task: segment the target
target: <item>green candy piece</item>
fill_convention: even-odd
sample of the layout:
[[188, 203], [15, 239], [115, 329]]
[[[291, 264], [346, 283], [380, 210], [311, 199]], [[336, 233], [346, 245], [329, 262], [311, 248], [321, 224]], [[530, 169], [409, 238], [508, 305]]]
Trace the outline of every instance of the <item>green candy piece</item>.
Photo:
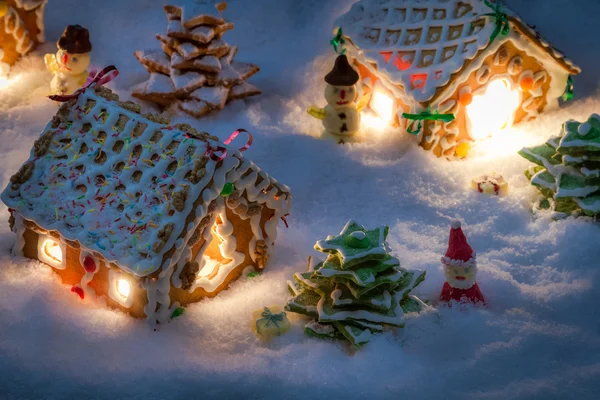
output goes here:
[[234, 190], [234, 186], [233, 183], [229, 182], [227, 182], [224, 186], [220, 194], [220, 196], [225, 197], [227, 197], [232, 194]]
[[170, 318], [173, 319], [183, 315], [185, 311], [186, 310], [182, 307], [179, 307], [175, 309], [174, 310], [172, 313]]

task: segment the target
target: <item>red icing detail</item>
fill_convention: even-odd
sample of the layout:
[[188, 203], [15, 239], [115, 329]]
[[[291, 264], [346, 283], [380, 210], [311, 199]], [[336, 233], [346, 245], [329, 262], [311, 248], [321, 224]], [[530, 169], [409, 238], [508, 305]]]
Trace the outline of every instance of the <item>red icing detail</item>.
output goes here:
[[68, 61], [68, 54], [66, 53], [65, 52], [62, 56], [61, 60], [62, 64], [66, 66], [66, 65]]
[[86, 272], [92, 273], [96, 271], [97, 267], [95, 262], [93, 258], [89, 256], [85, 256], [83, 260], [83, 266]]
[[387, 64], [391, 58], [392, 54], [391, 50], [390, 52], [380, 52], [380, 54], [383, 58], [385, 63]]
[[411, 76], [411, 89], [423, 89], [425, 86], [428, 76], [427, 74], [414, 74], [412, 75]]
[[84, 297], [84, 292], [82, 288], [76, 285], [71, 288], [71, 292], [73, 292], [77, 294], [83, 301]]
[[451, 229], [449, 239], [447, 252], [446, 252], [445, 256], [452, 260], [468, 261], [472, 258], [473, 254], [473, 250], [468, 243], [466, 238], [460, 226], [459, 228]]
[[435, 71], [434, 75], [434, 79], [438, 80], [442, 78], [442, 71], [440, 70], [436, 71]]
[[401, 71], [405, 71], [410, 68], [412, 64], [412, 60], [408, 61], [404, 61], [399, 52], [395, 57], [394, 62], [395, 66]]
[[341, 100], [344, 100], [346, 95], [346, 94], [345, 90], [341, 90], [340, 92], [340, 96]]
[[485, 299], [484, 298], [477, 283], [474, 284], [471, 288], [467, 289], [460, 289], [451, 287], [448, 282], [445, 282], [442, 289], [440, 296], [440, 301], [445, 302], [449, 302], [453, 300], [462, 303], [468, 303], [486, 305]]

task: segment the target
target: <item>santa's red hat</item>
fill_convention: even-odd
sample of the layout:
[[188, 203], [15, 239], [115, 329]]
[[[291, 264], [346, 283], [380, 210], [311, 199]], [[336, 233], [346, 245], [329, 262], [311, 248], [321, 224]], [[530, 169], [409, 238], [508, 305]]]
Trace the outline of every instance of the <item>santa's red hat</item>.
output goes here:
[[447, 251], [444, 257], [441, 258], [442, 263], [448, 266], [474, 266], [476, 257], [475, 251], [470, 246], [462, 230], [460, 221], [452, 221]]

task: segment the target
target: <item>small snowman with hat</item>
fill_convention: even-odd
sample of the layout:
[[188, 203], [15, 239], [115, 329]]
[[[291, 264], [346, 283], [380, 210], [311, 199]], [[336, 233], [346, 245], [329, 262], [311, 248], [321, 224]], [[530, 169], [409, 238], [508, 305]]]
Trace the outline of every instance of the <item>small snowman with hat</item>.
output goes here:
[[324, 77], [327, 84], [325, 88], [325, 97], [327, 104], [324, 108], [320, 108], [314, 105], [308, 108], [308, 113], [315, 118], [322, 120], [325, 130], [323, 136], [334, 138], [340, 143], [356, 141], [356, 135], [360, 127], [360, 112], [366, 103], [361, 105], [356, 103], [358, 95], [356, 85], [359, 79], [358, 73], [351, 67], [345, 54], [340, 54], [336, 59], [333, 69]]
[[89, 31], [80, 25], [68, 25], [57, 43], [58, 51], [56, 54], [45, 54], [45, 60], [46, 66], [49, 72], [55, 74], [51, 82], [51, 89], [54, 94], [69, 95], [84, 85], [88, 75], [88, 68], [91, 62], [90, 53], [92, 49], [92, 45], [89, 39]]
[[485, 305], [485, 300], [476, 281], [477, 266], [476, 261], [476, 254], [469, 244], [462, 230], [460, 221], [453, 221], [451, 227], [447, 252], [441, 259], [443, 266], [446, 281], [443, 286], [440, 297], [440, 301], [450, 304], [452, 300], [462, 303], [470, 303], [474, 304]]

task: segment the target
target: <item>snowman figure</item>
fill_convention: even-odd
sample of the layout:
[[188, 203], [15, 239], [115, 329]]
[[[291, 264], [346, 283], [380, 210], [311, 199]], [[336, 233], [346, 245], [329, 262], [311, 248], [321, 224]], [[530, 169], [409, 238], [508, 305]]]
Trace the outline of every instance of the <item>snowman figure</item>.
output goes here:
[[51, 89], [54, 94], [69, 95], [84, 85], [88, 74], [88, 68], [90, 64], [90, 53], [92, 49], [88, 30], [79, 25], [68, 25], [57, 43], [58, 51], [56, 54], [45, 54], [45, 60], [46, 66], [49, 72], [55, 74], [51, 82]]
[[442, 302], [450, 303], [452, 300], [462, 303], [469, 303], [485, 305], [485, 300], [476, 281], [477, 267], [476, 258], [476, 254], [469, 244], [461, 228], [461, 223], [458, 221], [454, 221], [451, 226], [447, 252], [441, 259], [443, 266], [446, 281], [443, 286], [440, 298]]
[[346, 55], [342, 54], [337, 57], [333, 68], [325, 77], [325, 81], [327, 85], [325, 89], [325, 98], [328, 104], [324, 108], [320, 108], [314, 105], [308, 108], [308, 113], [312, 116], [322, 120], [325, 130], [324, 137], [328, 136], [336, 139], [340, 143], [356, 141], [356, 134], [360, 127], [360, 112], [365, 104], [361, 105], [357, 105], [357, 90], [355, 85], [359, 79], [359, 74], [349, 65]]

